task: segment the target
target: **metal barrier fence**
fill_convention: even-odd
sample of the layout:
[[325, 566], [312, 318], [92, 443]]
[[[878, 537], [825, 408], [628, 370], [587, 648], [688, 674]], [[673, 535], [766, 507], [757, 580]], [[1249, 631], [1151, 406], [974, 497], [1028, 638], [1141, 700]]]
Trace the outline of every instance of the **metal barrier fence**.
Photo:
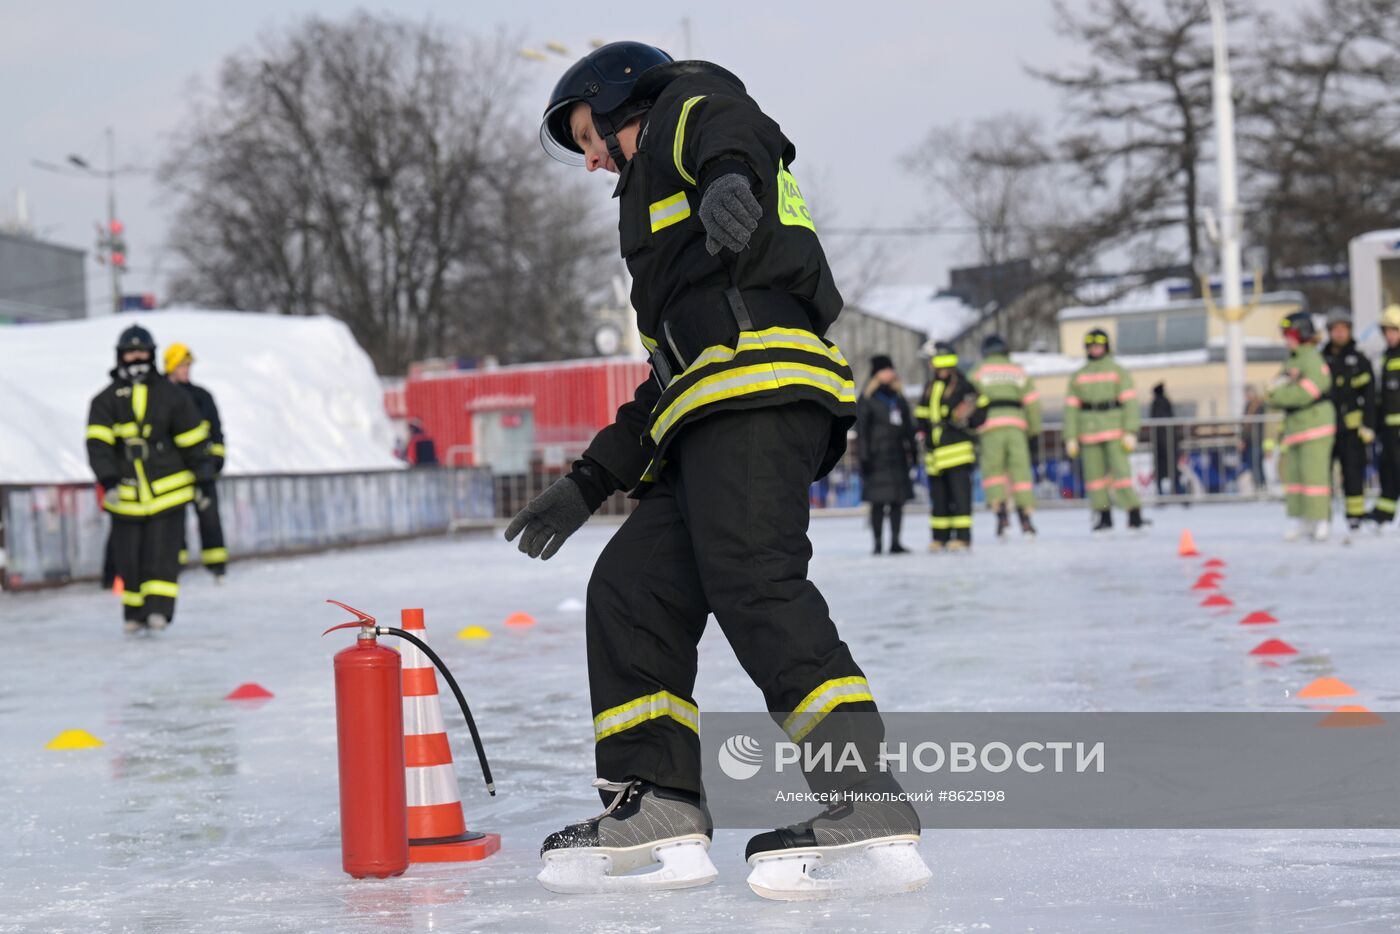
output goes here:
[[[1144, 419], [1137, 448], [1129, 457], [1136, 487], [1145, 501], [1172, 502], [1264, 498], [1279, 494], [1273, 459], [1268, 456], [1269, 440], [1277, 436], [1282, 416], [1271, 414], [1234, 419], [1224, 418]], [[566, 474], [587, 445], [587, 439], [571, 443], [536, 444], [531, 452], [529, 472], [493, 475], [497, 516], [506, 519], [551, 483]], [[1065, 455], [1062, 423], [1047, 423], [1038, 438], [1039, 465], [1036, 471], [1036, 497], [1044, 504], [1082, 501], [1085, 495], [1080, 465]], [[854, 436], [845, 457], [827, 477], [812, 486], [810, 500], [814, 508], [836, 509], [860, 507], [862, 487]], [[634, 503], [618, 493], [603, 506], [599, 514], [626, 515]], [[927, 501], [927, 488], [920, 457], [915, 493], [917, 501]], [[471, 446], [458, 445], [450, 453], [455, 459], [471, 461]], [[1157, 483], [1159, 466], [1163, 468], [1161, 485]], [[981, 503], [980, 482], [975, 493]]]
[[[312, 550], [444, 532], [471, 522], [487, 523], [512, 517], [525, 503], [567, 473], [586, 445], [536, 445], [527, 472], [496, 474], [487, 467], [447, 468], [343, 474], [230, 477], [220, 480], [220, 507], [229, 549], [234, 558]], [[1278, 435], [1278, 415], [1239, 418], [1144, 419], [1139, 446], [1129, 457], [1136, 489], [1147, 503], [1268, 498], [1280, 494], [1270, 440]], [[95, 577], [101, 573], [108, 521], [99, 507], [91, 484], [0, 487], [0, 585], [9, 590]], [[1042, 505], [1081, 502], [1085, 494], [1079, 463], [1065, 456], [1061, 424], [1049, 423], [1040, 434], [1035, 493]], [[861, 480], [853, 442], [841, 464], [811, 488], [810, 503], [817, 509], [858, 508], [861, 504]], [[598, 514], [616, 516], [628, 514], [636, 503], [618, 492], [605, 503]], [[927, 501], [920, 463], [915, 500]], [[192, 514], [187, 539], [197, 543]], [[974, 496], [983, 501], [979, 482]]]
[[[228, 548], [234, 558], [310, 551], [446, 532], [473, 523], [491, 523], [497, 514], [493, 477], [484, 467], [299, 475], [233, 476], [219, 480], [220, 512]], [[0, 583], [6, 590], [35, 587], [100, 576], [102, 570], [109, 520], [104, 516], [90, 483], [0, 487]], [[192, 511], [187, 517], [187, 539], [196, 558], [198, 537]]]

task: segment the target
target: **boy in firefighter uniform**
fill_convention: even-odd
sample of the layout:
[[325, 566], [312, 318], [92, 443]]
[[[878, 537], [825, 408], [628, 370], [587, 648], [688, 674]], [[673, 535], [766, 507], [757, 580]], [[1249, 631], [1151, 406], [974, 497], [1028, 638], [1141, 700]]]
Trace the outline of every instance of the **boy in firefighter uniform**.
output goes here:
[[183, 534], [185, 505], [195, 500], [197, 480], [206, 477], [211, 466], [204, 452], [209, 432], [189, 395], [159, 374], [154, 367], [155, 342], [145, 329], [135, 325], [122, 332], [116, 347], [117, 366], [111, 371], [112, 382], [92, 399], [86, 432], [88, 458], [92, 469], [104, 491], [104, 508], [112, 517], [112, 547], [117, 573], [125, 582], [122, 596], [124, 628], [129, 634], [144, 629], [163, 630], [173, 619], [178, 589], [178, 554]]
[[1373, 410], [1372, 430], [1379, 442], [1377, 463], [1380, 485], [1380, 493], [1369, 516], [1380, 526], [1395, 520], [1397, 501], [1400, 497], [1400, 304], [1392, 304], [1384, 309], [1380, 323], [1386, 349], [1380, 361], [1379, 374], [1380, 385], [1377, 402]]
[[1351, 314], [1346, 310], [1338, 309], [1329, 313], [1327, 320], [1329, 339], [1321, 354], [1331, 373], [1330, 397], [1336, 410], [1336, 434], [1333, 450], [1333, 461], [1339, 464], [1349, 533], [1358, 530], [1366, 511], [1364, 488], [1369, 449], [1375, 437], [1372, 427], [1375, 401], [1375, 384], [1371, 362], [1353, 341]]
[[981, 361], [969, 376], [982, 397], [987, 400], [986, 418], [979, 430], [981, 482], [989, 505], [997, 517], [996, 535], [1003, 538], [1009, 525], [1008, 500], [1014, 500], [1022, 534], [1033, 537], [1036, 532], [1031, 518], [1034, 502], [1031, 439], [1038, 438], [1041, 428], [1041, 411], [1038, 392], [1033, 381], [1023, 368], [1011, 361], [1005, 339], [993, 333], [983, 340]]
[[1069, 458], [1081, 458], [1084, 479], [1095, 521], [1093, 532], [1111, 531], [1110, 489], [1120, 508], [1127, 510], [1129, 528], [1138, 529], [1144, 526], [1139, 498], [1135, 490], [1127, 455], [1135, 448], [1142, 419], [1131, 374], [1114, 360], [1107, 333], [1096, 327], [1085, 335], [1087, 361], [1070, 379], [1065, 401], [1064, 426], [1065, 448]]
[[1265, 403], [1285, 413], [1280, 448], [1280, 476], [1284, 486], [1287, 516], [1293, 520], [1285, 535], [1286, 540], [1296, 540], [1306, 532], [1315, 540], [1322, 541], [1329, 537], [1332, 449], [1336, 431], [1335, 409], [1328, 395], [1331, 379], [1328, 367], [1315, 345], [1317, 334], [1311, 315], [1301, 311], [1281, 320], [1280, 326], [1290, 350], [1281, 372], [1269, 385]]
[[[854, 375], [840, 351], [822, 337], [843, 305], [792, 169], [797, 150], [733, 74], [709, 62], [674, 61], [665, 52], [638, 42], [614, 42], [587, 54], [560, 78], [544, 115], [540, 141], [557, 161], [616, 172], [621, 253], [633, 277], [631, 300], [653, 372], [569, 472], [523, 509], [505, 532], [528, 556], [549, 559], [613, 491], [632, 490], [640, 502], [600, 554], [588, 588], [586, 621], [598, 784], [608, 810], [547, 837], [540, 882], [556, 891], [579, 891], [577, 877], [662, 860], [666, 870], [605, 880], [608, 885], [669, 888], [703, 884], [713, 879], [694, 690], [698, 643], [710, 612], [793, 742], [841, 742], [860, 726], [856, 745], [875, 754], [882, 736], [871, 688], [839, 636], [822, 595], [808, 578], [808, 486], [837, 463], [857, 407]], [[860, 806], [751, 840], [747, 856], [756, 873], [792, 846], [918, 835], [913, 808], [884, 808], [877, 815]], [[807, 776], [814, 786], [849, 787], [852, 776]], [[891, 778], [865, 779], [888, 789]]]
[[[211, 478], [200, 482], [194, 503], [201, 544], [200, 561], [219, 583], [223, 583], [228, 556], [218, 507], [217, 478], [221, 472], [226, 458], [225, 440], [218, 409], [213, 396], [208, 390], [191, 382], [190, 373], [195, 358], [187, 345], [177, 342], [170, 345], [164, 354], [165, 372], [168, 379], [185, 390], [192, 398], [203, 422], [209, 426], [209, 435], [204, 449], [210, 461]], [[187, 551], [183, 536], [179, 559], [182, 567], [187, 564]]]
[[973, 474], [976, 462], [975, 433], [986, 417], [986, 398], [980, 398], [976, 386], [959, 368], [956, 350], [948, 343], [938, 342], [930, 363], [933, 372], [914, 411], [915, 420], [923, 436], [926, 450], [925, 461], [931, 500], [931, 534], [930, 551], [965, 551], [970, 548], [972, 537]]

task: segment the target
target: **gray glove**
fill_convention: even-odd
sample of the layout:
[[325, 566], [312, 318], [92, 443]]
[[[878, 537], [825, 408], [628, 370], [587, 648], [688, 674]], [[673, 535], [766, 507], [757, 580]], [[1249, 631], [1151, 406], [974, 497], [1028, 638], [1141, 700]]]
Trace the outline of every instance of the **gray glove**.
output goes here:
[[564, 541], [584, 524], [592, 513], [578, 485], [567, 476], [557, 481], [527, 504], [514, 518], [506, 529], [505, 537], [508, 542], [520, 534], [519, 550], [532, 558], [540, 557], [546, 561], [558, 552]]
[[118, 489], [114, 486], [105, 490], [104, 497], [104, 504], [108, 507], [117, 507], [122, 501]]
[[197, 493], [194, 501], [197, 511], [202, 513], [206, 511], [213, 505], [213, 499], [201, 491]]
[[746, 248], [762, 214], [762, 208], [753, 194], [748, 179], [738, 173], [730, 173], [720, 177], [709, 185], [701, 201], [699, 215], [707, 234], [706, 249], [712, 255], [717, 255], [722, 247], [737, 253]]

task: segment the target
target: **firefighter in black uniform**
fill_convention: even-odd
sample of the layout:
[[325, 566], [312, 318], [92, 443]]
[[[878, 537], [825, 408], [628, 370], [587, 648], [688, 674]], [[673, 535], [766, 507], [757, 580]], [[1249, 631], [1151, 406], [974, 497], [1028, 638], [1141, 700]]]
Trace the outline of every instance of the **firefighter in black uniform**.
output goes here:
[[1380, 484], [1380, 492], [1369, 517], [1381, 525], [1395, 520], [1397, 501], [1400, 497], [1400, 304], [1392, 304], [1383, 311], [1380, 322], [1386, 349], [1379, 368], [1380, 388], [1371, 426], [1378, 441], [1378, 469]]
[[[822, 337], [843, 306], [807, 206], [791, 171], [796, 149], [729, 71], [707, 62], [680, 61], [642, 43], [620, 42], [601, 47], [573, 66], [557, 84], [542, 123], [541, 139], [548, 153], [561, 162], [618, 172], [620, 248], [633, 279], [631, 299], [653, 372], [563, 478], [526, 506], [505, 533], [529, 556], [549, 558], [615, 490], [632, 490], [641, 501], [598, 558], [587, 593], [587, 640], [598, 777], [607, 783], [608, 828], [658, 798], [684, 802], [704, 824], [698, 715], [693, 696], [698, 642], [711, 612], [768, 706], [794, 742], [835, 740], [861, 721], [859, 745], [874, 753], [882, 734], [869, 684], [837, 632], [822, 594], [808, 578], [809, 485], [837, 463], [854, 419], [857, 393], [851, 370], [839, 349]], [[582, 845], [573, 828], [546, 841], [546, 851]]]
[[104, 491], [104, 509], [113, 517], [112, 548], [117, 574], [124, 580], [123, 613], [126, 632], [164, 629], [173, 619], [178, 589], [178, 554], [183, 532], [184, 506], [195, 499], [198, 480], [209, 477], [212, 466], [204, 452], [209, 430], [190, 397], [159, 374], [154, 367], [155, 344], [149, 332], [137, 325], [123, 331], [116, 347], [117, 366], [111, 371], [112, 383], [92, 399], [86, 432], [89, 463]]
[[959, 369], [956, 351], [949, 343], [937, 342], [930, 362], [932, 376], [924, 389], [914, 415], [925, 446], [925, 465], [930, 493], [932, 551], [967, 551], [971, 545], [973, 498], [973, 476], [976, 464], [975, 431], [985, 420], [988, 400], [980, 396], [975, 384]]
[[1375, 385], [1371, 362], [1357, 347], [1353, 339], [1351, 313], [1338, 308], [1328, 315], [1329, 341], [1322, 352], [1332, 377], [1330, 396], [1336, 410], [1336, 439], [1333, 449], [1333, 461], [1339, 463], [1349, 532], [1357, 530], [1366, 513], [1364, 489], [1369, 447], [1374, 438], [1372, 426], [1375, 395]]
[[[218, 505], [217, 478], [222, 472], [226, 456], [225, 441], [218, 409], [213, 396], [208, 390], [191, 382], [190, 373], [195, 358], [187, 345], [177, 342], [170, 345], [164, 355], [166, 379], [180, 386], [191, 396], [202, 419], [210, 428], [205, 450], [211, 462], [212, 478], [199, 483], [194, 503], [201, 544], [200, 560], [219, 584], [223, 582], [228, 558]], [[185, 541], [182, 536], [180, 561], [182, 568], [188, 562]]]

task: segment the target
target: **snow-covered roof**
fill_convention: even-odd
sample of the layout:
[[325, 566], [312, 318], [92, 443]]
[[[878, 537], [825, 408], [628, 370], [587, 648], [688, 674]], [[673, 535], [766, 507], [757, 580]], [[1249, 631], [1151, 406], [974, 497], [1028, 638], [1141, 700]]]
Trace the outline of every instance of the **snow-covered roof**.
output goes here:
[[936, 340], [950, 340], [978, 319], [978, 311], [955, 296], [939, 295], [936, 287], [928, 285], [884, 285], [871, 288], [864, 293], [855, 308], [872, 316], [924, 332], [930, 338]]
[[[1204, 306], [1202, 300], [1195, 298], [1171, 300], [1167, 298], [1166, 284], [1170, 280], [1163, 280], [1160, 299], [1148, 300], [1152, 293], [1145, 291], [1130, 293], [1121, 300], [1109, 304], [1065, 307], [1058, 314], [1058, 321], [1064, 321], [1165, 313], [1169, 312], [1201, 310]], [[1260, 305], [1302, 304], [1305, 300], [1302, 294], [1294, 291], [1263, 293], [1257, 300]], [[1252, 296], [1246, 295], [1246, 302], [1256, 301]]]
[[[1018, 352], [1011, 355], [1013, 360], [1024, 368], [1031, 377], [1067, 375], [1079, 369], [1086, 362], [1084, 356], [1044, 352]], [[1138, 355], [1114, 355], [1115, 360], [1129, 370], [1208, 364], [1210, 355], [1206, 348], [1191, 350]]]

